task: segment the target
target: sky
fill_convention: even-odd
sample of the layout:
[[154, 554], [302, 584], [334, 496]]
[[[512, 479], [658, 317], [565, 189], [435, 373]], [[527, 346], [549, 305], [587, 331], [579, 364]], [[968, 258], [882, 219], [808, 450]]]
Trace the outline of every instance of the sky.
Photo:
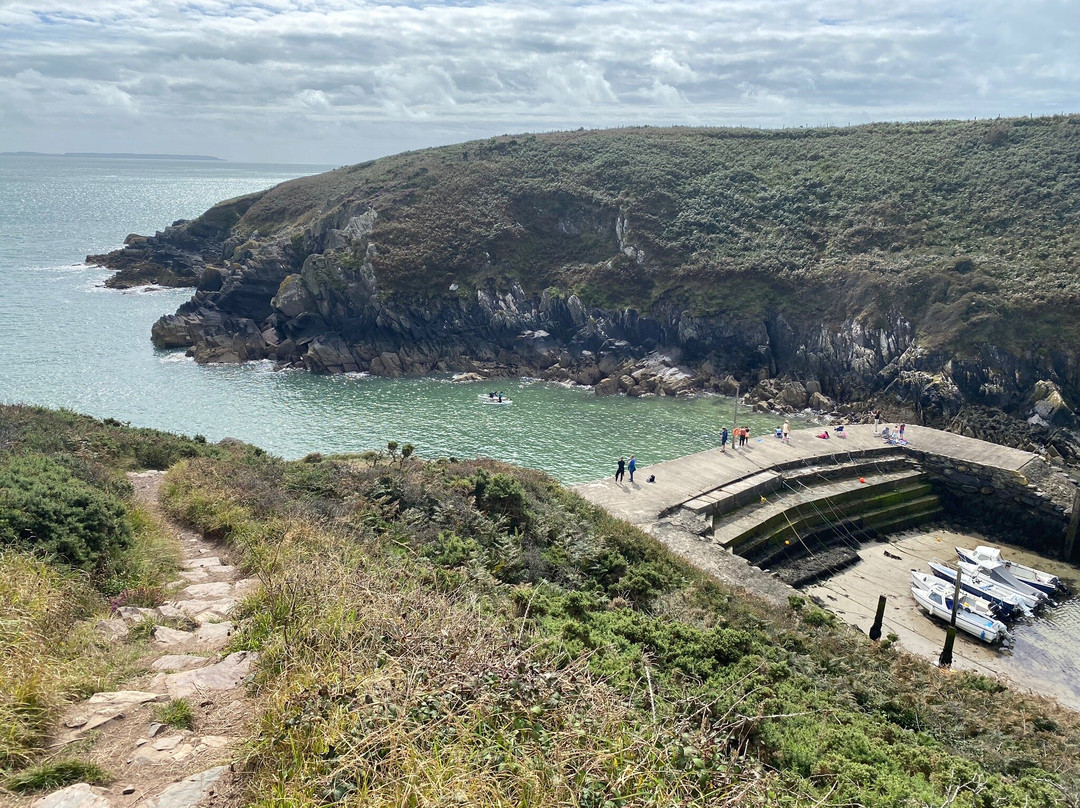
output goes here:
[[832, 0], [541, 0], [446, 0], [442, 2], [349, 0], [0, 0], [0, 151], [198, 153], [242, 161], [348, 164], [413, 148], [512, 133], [649, 124], [784, 127], [854, 124], [875, 121], [1041, 115], [1080, 111], [1080, 3], [1075, 0], [886, 0], [861, 2]]

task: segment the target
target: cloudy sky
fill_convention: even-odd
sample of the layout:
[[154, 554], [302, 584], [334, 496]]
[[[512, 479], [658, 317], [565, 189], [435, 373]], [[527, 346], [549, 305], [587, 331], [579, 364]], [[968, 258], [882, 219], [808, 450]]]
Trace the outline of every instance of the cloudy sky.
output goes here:
[[793, 126], [936, 118], [964, 118], [1080, 111], [1080, 3], [1075, 0], [891, 0], [851, 2], [832, 0], [544, 0], [524, 3], [505, 0], [415, 0], [0, 0], [0, 150], [207, 153], [230, 159], [344, 164], [407, 149], [505, 133], [634, 124]]

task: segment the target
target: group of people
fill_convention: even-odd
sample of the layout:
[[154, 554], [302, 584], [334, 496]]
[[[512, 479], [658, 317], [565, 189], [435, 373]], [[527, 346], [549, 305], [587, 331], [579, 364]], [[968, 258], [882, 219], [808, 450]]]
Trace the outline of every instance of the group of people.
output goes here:
[[723, 427], [721, 433], [721, 447], [722, 451], [726, 451], [726, 446], [730, 437], [733, 446], [743, 447], [748, 443], [750, 434], [749, 427], [734, 427], [729, 434], [727, 427]]
[[617, 483], [621, 483], [625, 477], [625, 473], [629, 470], [630, 482], [634, 483], [634, 476], [636, 469], [636, 459], [634, 455], [630, 455], [628, 463], [624, 457], [619, 457], [615, 479]]
[[492, 391], [488, 393], [489, 399], [496, 400], [501, 403], [503, 400], [503, 393], [500, 391]]

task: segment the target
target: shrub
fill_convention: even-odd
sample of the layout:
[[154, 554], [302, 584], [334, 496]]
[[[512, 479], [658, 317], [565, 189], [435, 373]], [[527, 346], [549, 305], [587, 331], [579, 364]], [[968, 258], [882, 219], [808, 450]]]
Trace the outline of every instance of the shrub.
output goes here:
[[71, 566], [89, 570], [94, 569], [105, 554], [125, 547], [130, 542], [131, 532], [121, 501], [77, 478], [63, 465], [43, 455], [9, 457], [0, 468], [0, 544], [50, 555]]

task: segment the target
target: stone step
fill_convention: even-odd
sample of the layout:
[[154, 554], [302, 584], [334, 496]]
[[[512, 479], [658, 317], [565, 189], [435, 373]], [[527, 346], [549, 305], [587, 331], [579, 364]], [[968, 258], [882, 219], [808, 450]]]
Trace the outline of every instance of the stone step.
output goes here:
[[812, 509], [797, 507], [768, 522], [761, 530], [752, 532], [737, 548], [741, 555], [750, 556], [751, 550], [763, 545], [780, 544], [786, 541], [795, 542], [798, 538], [819, 533], [844, 532], [863, 540], [875, 537], [877, 531], [871, 531], [869, 515], [890, 512], [894, 508], [921, 507], [924, 500], [938, 506], [938, 499], [927, 482], [883, 490], [869, 491], [857, 497], [832, 498], [823, 504], [811, 503]]
[[912, 467], [912, 462], [898, 450], [885, 446], [881, 451], [853, 456], [844, 454], [817, 458], [813, 461], [798, 460], [776, 466], [771, 469], [751, 474], [700, 495], [684, 503], [683, 507], [695, 513], [716, 517], [721, 516], [779, 489], [786, 484], [811, 484], [870, 475], [876, 476], [881, 474]]
[[906, 484], [921, 483], [923, 476], [916, 470], [902, 470], [867, 478], [864, 484], [857, 479], [836, 481], [801, 491], [786, 490], [756, 505], [745, 507], [714, 522], [713, 540], [725, 548], [734, 548], [753, 536], [795, 520], [792, 514], [809, 513], [823, 510], [827, 512], [837, 504], [852, 498], [864, 500], [878, 493], [890, 492]]

